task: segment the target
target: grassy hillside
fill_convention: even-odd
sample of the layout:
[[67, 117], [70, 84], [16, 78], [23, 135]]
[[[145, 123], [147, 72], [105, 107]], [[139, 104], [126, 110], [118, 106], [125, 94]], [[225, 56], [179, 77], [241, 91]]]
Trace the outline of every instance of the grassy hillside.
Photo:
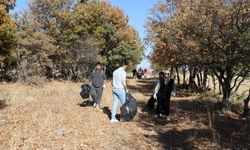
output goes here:
[[43, 86], [31, 86], [18, 83], [10, 84], [0, 84], [0, 120], [7, 120], [6, 124], [0, 126], [0, 149], [74, 149], [168, 149], [173, 148], [196, 149], [233, 149], [237, 148], [242, 149], [250, 147], [250, 130], [245, 121], [236, 114], [232, 113], [222, 116], [217, 113], [217, 98], [212, 98], [202, 97], [195, 95], [184, 94], [179, 91], [177, 97], [172, 98], [171, 107], [171, 122], [162, 119], [156, 120], [152, 118], [152, 112], [142, 111], [151, 93], [153, 83], [153, 79], [141, 80], [137, 81], [131, 78], [128, 83], [132, 95], [138, 100], [139, 111], [135, 119], [131, 122], [111, 124], [109, 118], [112, 102], [111, 87], [110, 83], [104, 91], [101, 107], [103, 109], [98, 109], [91, 107], [80, 107], [79, 103], [83, 102], [79, 94], [81, 89], [81, 83], [57, 82], [44, 83]]

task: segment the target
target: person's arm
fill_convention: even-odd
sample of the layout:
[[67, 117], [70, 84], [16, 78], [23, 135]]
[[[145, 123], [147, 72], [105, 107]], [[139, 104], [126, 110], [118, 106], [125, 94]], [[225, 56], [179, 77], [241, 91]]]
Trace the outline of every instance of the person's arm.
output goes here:
[[104, 81], [103, 88], [106, 88], [107, 80], [107, 78], [104, 72], [103, 75], [103, 79]]
[[153, 96], [156, 100], [157, 98], [157, 96], [156, 96], [159, 91], [160, 87], [160, 83], [158, 82], [154, 90], [154, 95]]
[[173, 89], [171, 94], [172, 96], [176, 96], [176, 87], [174, 82], [173, 81], [172, 89]]
[[126, 73], [125, 71], [122, 75], [122, 85], [123, 85], [126, 92], [128, 92], [127, 86], [126, 83]]
[[93, 73], [94, 73], [93, 70], [89, 79], [89, 84], [92, 85]]

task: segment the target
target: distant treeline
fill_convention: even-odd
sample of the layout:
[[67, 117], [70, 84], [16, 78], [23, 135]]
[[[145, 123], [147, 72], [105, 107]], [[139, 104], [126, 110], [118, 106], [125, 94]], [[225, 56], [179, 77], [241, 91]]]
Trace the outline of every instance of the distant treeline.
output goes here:
[[67, 0], [34, 0], [29, 5], [29, 9], [21, 14], [16, 13], [14, 16], [10, 16], [9, 10], [14, 8], [15, 0], [8, 0], [0, 4], [0, 69], [0, 77], [1, 81], [9, 81], [24, 80], [32, 76], [39, 76], [48, 78], [69, 80], [74, 81], [79, 81], [87, 77], [90, 73], [97, 61], [102, 62], [106, 67], [106, 72], [109, 76], [120, 62], [125, 59], [130, 63], [130, 67], [132, 68], [141, 61], [143, 54], [143, 47], [137, 31], [132, 26], [128, 25], [128, 18], [121, 9], [115, 7], [108, 3], [94, 0], [77, 1]]

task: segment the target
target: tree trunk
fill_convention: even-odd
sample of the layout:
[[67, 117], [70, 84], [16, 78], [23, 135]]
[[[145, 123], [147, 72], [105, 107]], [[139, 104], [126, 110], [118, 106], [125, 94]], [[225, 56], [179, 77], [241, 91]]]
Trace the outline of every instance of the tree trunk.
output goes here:
[[193, 72], [193, 68], [191, 66], [189, 69], [189, 75], [190, 73], [189, 80], [189, 84], [188, 82], [189, 86], [194, 82], [193, 79], [194, 81]]
[[[202, 84], [205, 89], [207, 86], [208, 74], [208, 70], [206, 68], [204, 71]], [[209, 86], [209, 85], [208, 84], [208, 86]]]
[[222, 92], [222, 87], [219, 83], [219, 93], [221, 96]]
[[180, 84], [180, 78], [178, 68], [177, 66], [176, 68], [177, 80], [179, 86]]
[[249, 110], [248, 106], [250, 99], [250, 90], [249, 88], [249, 93], [247, 98], [245, 99], [244, 100], [244, 109], [243, 114], [244, 116], [248, 116], [249, 114]]
[[190, 70], [189, 84], [189, 86], [190, 88], [195, 90], [197, 93], [198, 89], [198, 88], [195, 82], [195, 77], [197, 73], [197, 68], [193, 69], [194, 68], [190, 68], [189, 72]]
[[202, 87], [201, 86], [201, 75], [200, 77], [199, 73], [197, 73], [197, 77], [198, 85], [197, 83], [198, 87], [199, 91]]
[[170, 72], [170, 74], [173, 78], [174, 69], [173, 65], [172, 67], [171, 65]]
[[182, 67], [183, 75], [183, 85], [186, 85], [186, 67], [184, 66]]
[[202, 72], [200, 68], [199, 70], [200, 70], [199, 76], [200, 74], [200, 83], [202, 87], [203, 76], [203, 72], [202, 74], [203, 70]]
[[231, 110], [229, 100], [230, 94], [231, 92], [230, 87], [230, 83], [229, 79], [223, 79], [225, 80], [223, 85], [222, 86], [223, 93], [222, 106], [222, 110], [221, 108], [222, 113], [227, 112], [225, 111], [229, 111]]
[[215, 80], [216, 82], [214, 75], [211, 75], [213, 84], [213, 94], [215, 92], [216, 88], [216, 84]]

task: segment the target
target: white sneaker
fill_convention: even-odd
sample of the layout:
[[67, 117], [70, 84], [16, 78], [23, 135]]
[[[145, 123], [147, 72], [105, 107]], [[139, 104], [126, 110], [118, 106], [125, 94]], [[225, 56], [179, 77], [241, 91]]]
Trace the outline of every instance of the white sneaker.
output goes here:
[[160, 114], [160, 117], [164, 118], [168, 117], [166, 115], [162, 114]]
[[169, 115], [168, 117], [167, 115], [166, 120], [169, 121], [171, 120]]
[[111, 123], [118, 123], [118, 120], [116, 119], [111, 119]]
[[95, 107], [96, 108], [100, 108], [100, 107], [97, 103]]
[[94, 102], [93, 107], [96, 107], [97, 104], [95, 103]]

